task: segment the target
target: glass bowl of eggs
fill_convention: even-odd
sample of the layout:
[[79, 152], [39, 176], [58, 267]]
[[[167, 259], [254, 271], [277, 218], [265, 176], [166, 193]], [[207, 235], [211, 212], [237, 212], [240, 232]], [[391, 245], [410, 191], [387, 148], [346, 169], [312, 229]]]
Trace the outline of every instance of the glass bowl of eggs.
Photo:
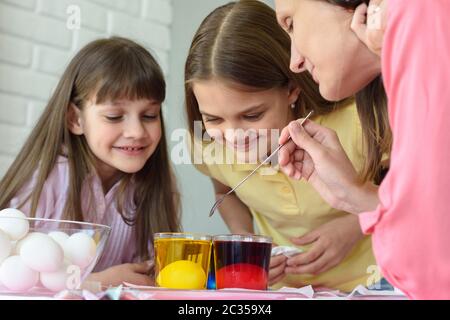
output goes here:
[[77, 290], [92, 271], [101, 255], [109, 236], [110, 227], [104, 225], [81, 222], [35, 218], [28, 217], [17, 209], [5, 209], [0, 211], [0, 293], [5, 294], [40, 295], [49, 295], [65, 290]]

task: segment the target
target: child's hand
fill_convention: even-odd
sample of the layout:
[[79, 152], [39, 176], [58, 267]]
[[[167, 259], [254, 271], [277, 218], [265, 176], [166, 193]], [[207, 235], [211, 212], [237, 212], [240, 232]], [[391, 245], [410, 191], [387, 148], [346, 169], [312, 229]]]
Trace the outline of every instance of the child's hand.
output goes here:
[[276, 283], [282, 280], [285, 276], [285, 272], [287, 257], [282, 254], [279, 255], [271, 257], [270, 261], [269, 270], [269, 286], [271, 286]]
[[150, 286], [154, 286], [154, 281], [153, 276], [148, 275], [153, 268], [153, 263], [147, 261], [140, 263], [130, 263], [118, 265], [109, 268], [103, 271], [96, 273], [92, 273], [88, 278], [89, 281], [94, 281], [101, 282], [102, 285], [107, 286], [117, 286], [125, 282], [137, 285]]
[[352, 22], [351, 27], [361, 41], [363, 41], [371, 51], [380, 56], [383, 43], [384, 34], [387, 23], [387, 0], [371, 0], [368, 7], [365, 3], [358, 6], [355, 11]]
[[285, 272], [293, 274], [312, 274], [317, 275], [327, 271], [339, 264], [348, 254], [353, 248], [357, 242], [363, 238], [363, 235], [359, 224], [358, 217], [350, 214], [346, 216], [337, 218], [325, 224], [301, 237], [292, 239], [292, 242], [297, 245], [302, 245], [313, 244], [305, 253], [301, 253], [287, 260]]

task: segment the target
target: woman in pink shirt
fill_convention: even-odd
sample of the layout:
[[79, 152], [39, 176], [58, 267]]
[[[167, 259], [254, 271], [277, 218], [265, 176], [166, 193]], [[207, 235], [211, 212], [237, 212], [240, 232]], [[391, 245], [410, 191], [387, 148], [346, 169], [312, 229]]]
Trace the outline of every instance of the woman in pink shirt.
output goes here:
[[165, 96], [165, 82], [161, 69], [148, 51], [131, 40], [115, 37], [93, 41], [84, 47], [70, 62], [40, 119], [17, 157], [0, 183], [0, 209], [11, 207], [18, 208], [28, 215], [43, 218], [83, 221], [109, 225], [111, 233], [103, 253], [90, 279], [106, 285], [120, 285], [123, 281], [144, 285], [154, 284], [150, 276], [153, 232], [174, 231], [179, 230], [178, 195], [170, 168], [161, 109]]
[[[447, 87], [450, 80], [450, 21], [447, 16], [450, 11], [450, 0], [374, 0], [370, 1], [356, 0], [276, 0], [277, 14], [280, 25], [290, 34], [292, 41], [291, 69], [295, 72], [309, 71], [319, 84], [322, 95], [331, 100], [338, 100], [354, 94], [372, 98], [372, 109], [377, 108], [380, 88], [367, 90], [371, 83], [382, 74], [388, 100], [389, 122], [392, 130], [393, 140], [389, 172], [379, 188], [371, 184], [363, 184], [344, 152], [335, 133], [310, 121], [302, 127], [294, 121], [282, 133], [280, 143], [286, 142], [290, 134], [292, 140], [280, 153], [280, 163], [287, 174], [296, 179], [304, 178], [311, 183], [332, 206], [359, 215], [362, 231], [372, 234], [374, 252], [382, 272], [388, 281], [414, 299], [450, 299], [450, 205], [448, 199], [450, 195], [450, 91]], [[380, 145], [385, 141], [382, 132], [385, 128], [382, 116], [372, 135], [379, 139]], [[360, 117], [364, 119], [371, 112], [370, 108], [359, 108]], [[287, 268], [296, 270], [296, 257], [287, 261]]]

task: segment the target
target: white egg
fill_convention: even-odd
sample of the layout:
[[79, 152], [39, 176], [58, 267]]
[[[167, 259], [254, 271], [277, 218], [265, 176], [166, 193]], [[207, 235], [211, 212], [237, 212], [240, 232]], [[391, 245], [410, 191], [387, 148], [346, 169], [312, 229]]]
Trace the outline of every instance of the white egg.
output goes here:
[[[21, 239], [26, 236], [29, 230], [29, 221], [25, 218], [27, 218], [25, 214], [18, 210], [13, 208], [9, 208], [0, 211], [0, 229], [7, 233], [11, 239], [11, 240], [15, 241]], [[9, 220], [8, 217], [12, 217]]]
[[9, 237], [6, 233], [1, 230], [0, 231], [0, 265], [11, 253], [12, 249], [12, 245]]
[[27, 236], [20, 240], [16, 241], [14, 241], [12, 252], [13, 255], [20, 255], [20, 252], [21, 248], [26, 241], [37, 235], [45, 235], [44, 233], [38, 232], [32, 232], [27, 235]]
[[94, 259], [96, 255], [96, 244], [94, 240], [88, 235], [84, 233], [81, 232], [71, 235], [65, 244], [65, 251], [69, 260], [74, 264], [82, 268], [87, 267]]
[[65, 243], [69, 237], [69, 235], [63, 232], [59, 231], [52, 231], [54, 232], [49, 232], [48, 235], [49, 236], [54, 240], [64, 249], [65, 245]]
[[24, 262], [31, 268], [36, 271], [43, 272], [55, 272], [59, 270], [63, 264], [64, 258], [64, 254], [63, 250], [57, 242], [47, 235], [42, 233], [33, 233], [26, 238], [20, 249], [20, 255]]
[[19, 256], [11, 256], [2, 263], [0, 267], [0, 281], [4, 286], [10, 290], [17, 292], [23, 292], [27, 291], [32, 288], [36, 285], [39, 279], [39, 273], [33, 270], [26, 265]]
[[23, 242], [27, 237], [24, 238], [24, 239], [17, 241], [12, 241], [11, 244], [11, 255], [20, 255], [20, 249]]
[[[10, 255], [19, 255], [17, 254], [16, 253], [16, 249], [17, 243], [20, 241], [10, 241], [11, 249], [11, 251]], [[0, 231], [1, 233], [1, 229]]]
[[54, 292], [58, 292], [67, 289], [67, 280], [70, 274], [69, 274], [67, 269], [70, 265], [69, 261], [65, 260], [63, 265], [58, 271], [49, 273], [44, 272], [40, 273], [40, 281], [43, 286], [48, 289]]

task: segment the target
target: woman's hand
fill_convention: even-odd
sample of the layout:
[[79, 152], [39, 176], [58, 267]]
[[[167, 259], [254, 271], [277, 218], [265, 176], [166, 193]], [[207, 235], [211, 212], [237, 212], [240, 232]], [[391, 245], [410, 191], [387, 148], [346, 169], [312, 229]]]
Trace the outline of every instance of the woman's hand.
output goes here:
[[298, 254], [291, 258], [287, 259], [285, 273], [296, 274], [312, 274], [317, 275], [327, 271], [339, 264], [349, 253], [358, 241], [362, 239], [363, 235], [359, 224], [358, 217], [353, 215], [346, 216], [337, 218], [323, 225], [301, 237], [290, 240], [297, 245], [305, 245], [312, 244], [308, 251]]
[[137, 285], [148, 286], [154, 286], [154, 281], [153, 276], [148, 275], [152, 269], [153, 271], [153, 263], [149, 261], [139, 263], [130, 263], [118, 265], [109, 268], [101, 272], [93, 273], [88, 277], [88, 281], [99, 282], [105, 286], [117, 286], [125, 282]]
[[352, 213], [359, 213], [375, 209], [378, 203], [377, 188], [370, 183], [362, 184], [356, 171], [344, 150], [335, 131], [321, 126], [307, 119], [302, 127], [298, 121], [293, 121], [282, 131], [279, 142], [281, 144], [292, 138], [279, 152], [279, 163], [283, 172], [290, 177], [298, 180], [303, 178], [309, 182], [328, 204], [339, 210]]
[[381, 56], [381, 52], [382, 48], [384, 35], [387, 23], [387, 0], [371, 0], [368, 7], [365, 3], [358, 6], [355, 11], [351, 25], [351, 27], [361, 41], [365, 43], [370, 50], [379, 56]]

